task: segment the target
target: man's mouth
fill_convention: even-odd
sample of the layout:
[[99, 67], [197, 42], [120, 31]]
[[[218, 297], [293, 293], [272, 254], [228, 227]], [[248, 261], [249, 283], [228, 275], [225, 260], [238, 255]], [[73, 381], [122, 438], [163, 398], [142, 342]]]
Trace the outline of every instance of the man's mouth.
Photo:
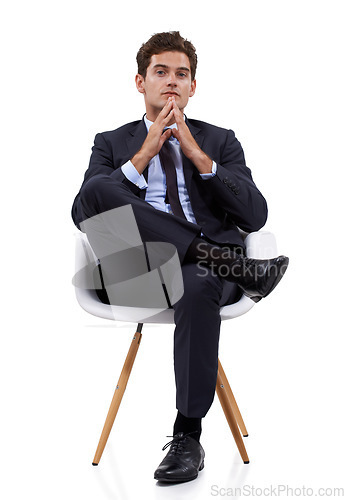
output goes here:
[[164, 95], [173, 96], [178, 96], [179, 94], [175, 92], [165, 92]]

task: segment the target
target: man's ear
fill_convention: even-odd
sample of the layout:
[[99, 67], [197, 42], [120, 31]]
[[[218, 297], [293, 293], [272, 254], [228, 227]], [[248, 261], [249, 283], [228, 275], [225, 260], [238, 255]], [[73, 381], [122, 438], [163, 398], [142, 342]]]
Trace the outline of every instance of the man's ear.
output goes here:
[[137, 89], [140, 93], [145, 93], [145, 80], [143, 76], [139, 74], [138, 73], [135, 77], [135, 81]]
[[196, 88], [196, 80], [194, 79], [191, 84], [191, 88], [190, 90], [189, 97], [191, 97], [195, 94]]

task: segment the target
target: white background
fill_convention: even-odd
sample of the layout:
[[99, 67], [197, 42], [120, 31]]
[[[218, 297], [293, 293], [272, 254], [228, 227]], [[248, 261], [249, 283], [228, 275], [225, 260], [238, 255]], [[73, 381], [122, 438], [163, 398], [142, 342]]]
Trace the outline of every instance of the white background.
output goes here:
[[[1, 498], [130, 500], [143, 497], [158, 499], [206, 499], [232, 493], [228, 488], [251, 486], [257, 489], [282, 485], [292, 488], [345, 488], [343, 476], [344, 418], [343, 234], [344, 132], [344, 27], [341, 1], [213, 1], [147, 2], [103, 0], [13, 1], [1, 10], [2, 75], [1, 80], [1, 227], [2, 231], [1, 314]], [[280, 252], [290, 256], [290, 268], [276, 292], [241, 318], [223, 323], [219, 353], [250, 433], [245, 442], [252, 463], [243, 466], [217, 399], [204, 421], [202, 439], [206, 454], [205, 467], [196, 482], [163, 488], [153, 480], [153, 472], [165, 454], [160, 449], [170, 438], [175, 412], [172, 348], [173, 327], [147, 326], [125, 397], [99, 467], [92, 467], [91, 463], [107, 411], [135, 325], [117, 324], [92, 317], [78, 307], [71, 282], [74, 268], [74, 227], [69, 212], [86, 170], [95, 134], [141, 118], [144, 112], [143, 99], [134, 86], [136, 51], [156, 31], [178, 30], [195, 44], [198, 54], [197, 91], [186, 109], [187, 116], [233, 129], [242, 144], [253, 178], [269, 202], [269, 218], [266, 228], [275, 232]]]

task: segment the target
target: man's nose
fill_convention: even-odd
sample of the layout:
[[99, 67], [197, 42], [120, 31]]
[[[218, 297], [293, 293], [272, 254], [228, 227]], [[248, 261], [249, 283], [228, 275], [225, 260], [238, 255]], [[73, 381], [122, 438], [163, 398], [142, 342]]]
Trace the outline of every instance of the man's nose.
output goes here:
[[176, 86], [177, 82], [176, 84], [176, 77], [174, 73], [170, 73], [168, 77], [168, 85], [172, 86]]

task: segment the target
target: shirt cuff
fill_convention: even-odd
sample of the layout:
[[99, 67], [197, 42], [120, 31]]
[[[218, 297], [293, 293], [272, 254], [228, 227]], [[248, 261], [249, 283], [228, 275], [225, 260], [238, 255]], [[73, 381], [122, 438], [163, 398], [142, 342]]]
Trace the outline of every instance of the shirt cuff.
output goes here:
[[148, 187], [145, 178], [142, 174], [140, 175], [130, 160], [128, 160], [121, 168], [122, 172], [128, 180], [141, 189], [144, 189]]
[[216, 175], [217, 169], [217, 165], [213, 160], [212, 169], [211, 173], [200, 174], [201, 178], [204, 180], [206, 180]]

